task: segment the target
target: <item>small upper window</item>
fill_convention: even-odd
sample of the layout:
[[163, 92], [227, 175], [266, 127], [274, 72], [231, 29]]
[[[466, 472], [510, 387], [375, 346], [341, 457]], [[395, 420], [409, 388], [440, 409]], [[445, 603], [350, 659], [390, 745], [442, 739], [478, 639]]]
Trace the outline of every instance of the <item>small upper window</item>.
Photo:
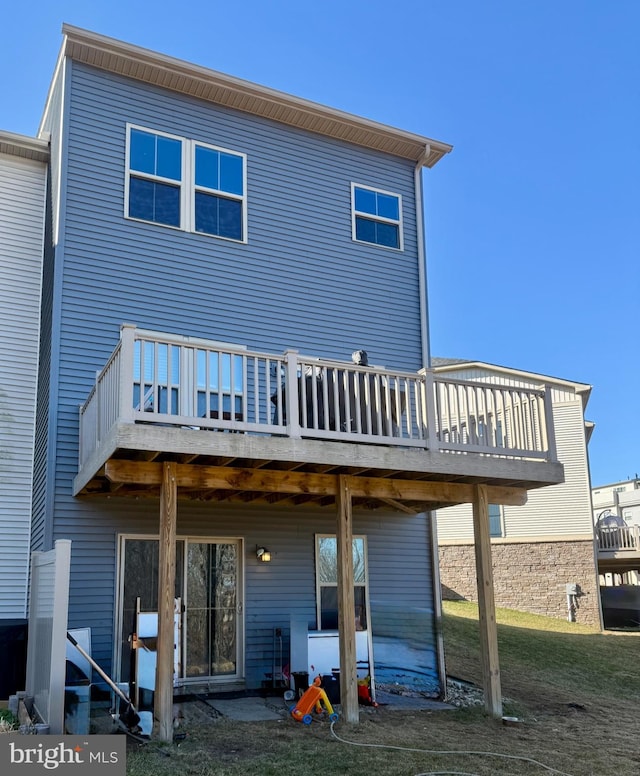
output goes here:
[[357, 241], [398, 249], [402, 249], [401, 196], [393, 193], [352, 184], [352, 238]]
[[181, 196], [183, 171], [182, 154], [183, 143], [181, 139], [131, 127], [129, 143], [128, 215], [132, 218], [178, 227], [182, 227]]

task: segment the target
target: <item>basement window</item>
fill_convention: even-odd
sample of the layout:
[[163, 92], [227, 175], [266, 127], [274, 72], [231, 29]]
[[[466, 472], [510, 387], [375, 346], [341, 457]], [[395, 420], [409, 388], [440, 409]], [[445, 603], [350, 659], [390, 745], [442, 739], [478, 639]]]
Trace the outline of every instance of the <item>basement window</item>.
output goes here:
[[[337, 549], [337, 541], [335, 536], [316, 535], [316, 558], [317, 616], [318, 630], [338, 630]], [[356, 630], [367, 630], [367, 612], [368, 608], [366, 546], [366, 537], [354, 537], [352, 546], [353, 550], [355, 610], [355, 620]]]

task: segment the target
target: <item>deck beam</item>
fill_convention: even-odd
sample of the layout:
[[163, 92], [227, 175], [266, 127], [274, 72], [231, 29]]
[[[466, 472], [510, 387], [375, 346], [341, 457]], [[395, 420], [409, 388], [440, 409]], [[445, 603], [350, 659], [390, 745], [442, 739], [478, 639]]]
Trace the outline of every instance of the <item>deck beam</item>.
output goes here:
[[[187, 464], [176, 464], [175, 474], [178, 488], [189, 488], [199, 490], [230, 490], [299, 495], [337, 496], [339, 485], [338, 475], [290, 471]], [[475, 486], [467, 483], [428, 481], [424, 480], [340, 475], [347, 477], [351, 497], [373, 498], [396, 501], [420, 501], [452, 504], [473, 503]], [[105, 465], [105, 475], [111, 483], [160, 486], [163, 479], [163, 463], [120, 460], [110, 460]], [[523, 505], [527, 499], [526, 489], [504, 486], [485, 486], [491, 503], [511, 505]]]

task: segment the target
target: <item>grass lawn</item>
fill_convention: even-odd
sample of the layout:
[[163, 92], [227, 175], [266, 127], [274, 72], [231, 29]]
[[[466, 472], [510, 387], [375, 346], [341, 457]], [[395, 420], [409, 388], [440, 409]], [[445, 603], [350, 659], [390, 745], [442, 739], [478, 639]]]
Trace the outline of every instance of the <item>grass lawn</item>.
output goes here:
[[[332, 774], [399, 776], [438, 773], [524, 776], [553, 773], [574, 776], [636, 776], [640, 771], [640, 633], [604, 634], [577, 624], [498, 609], [500, 663], [505, 713], [522, 718], [521, 724], [512, 728], [485, 716], [481, 709], [442, 711], [406, 711], [362, 708], [360, 725], [335, 724], [334, 732], [350, 744], [333, 737], [329, 722], [316, 722], [307, 727], [292, 720], [285, 712], [279, 721], [243, 723], [208, 716], [205, 704], [194, 704], [183, 729], [188, 735], [180, 745], [131, 745], [127, 765], [128, 776], [271, 776], [310, 776]], [[444, 633], [448, 675], [480, 684], [477, 608], [472, 604], [446, 602], [445, 606]], [[462, 752], [493, 752], [503, 757], [466, 754]], [[516, 757], [530, 758], [548, 767], [521, 760]]]

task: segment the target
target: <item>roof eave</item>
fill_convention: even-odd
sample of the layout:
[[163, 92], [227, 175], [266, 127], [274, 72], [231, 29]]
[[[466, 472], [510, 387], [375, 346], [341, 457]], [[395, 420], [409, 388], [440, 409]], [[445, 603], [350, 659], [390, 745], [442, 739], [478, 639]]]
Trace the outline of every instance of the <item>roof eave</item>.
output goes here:
[[446, 364], [433, 366], [433, 370], [439, 372], [456, 371], [475, 367], [480, 368], [497, 370], [511, 374], [527, 378], [536, 378], [540, 383], [551, 382], [556, 384], [569, 386], [574, 389], [576, 393], [584, 396], [584, 401], [585, 407], [592, 389], [591, 385], [565, 379], [504, 366], [478, 361], [461, 361], [456, 363]]
[[4, 131], [0, 131], [0, 153], [1, 153], [45, 163], [49, 161], [49, 144], [46, 140]]
[[385, 125], [209, 69], [69, 25], [64, 24], [62, 30], [65, 37], [63, 44], [63, 54], [76, 61], [111, 72], [269, 119], [292, 126], [404, 158], [431, 168], [452, 149], [451, 145]]

